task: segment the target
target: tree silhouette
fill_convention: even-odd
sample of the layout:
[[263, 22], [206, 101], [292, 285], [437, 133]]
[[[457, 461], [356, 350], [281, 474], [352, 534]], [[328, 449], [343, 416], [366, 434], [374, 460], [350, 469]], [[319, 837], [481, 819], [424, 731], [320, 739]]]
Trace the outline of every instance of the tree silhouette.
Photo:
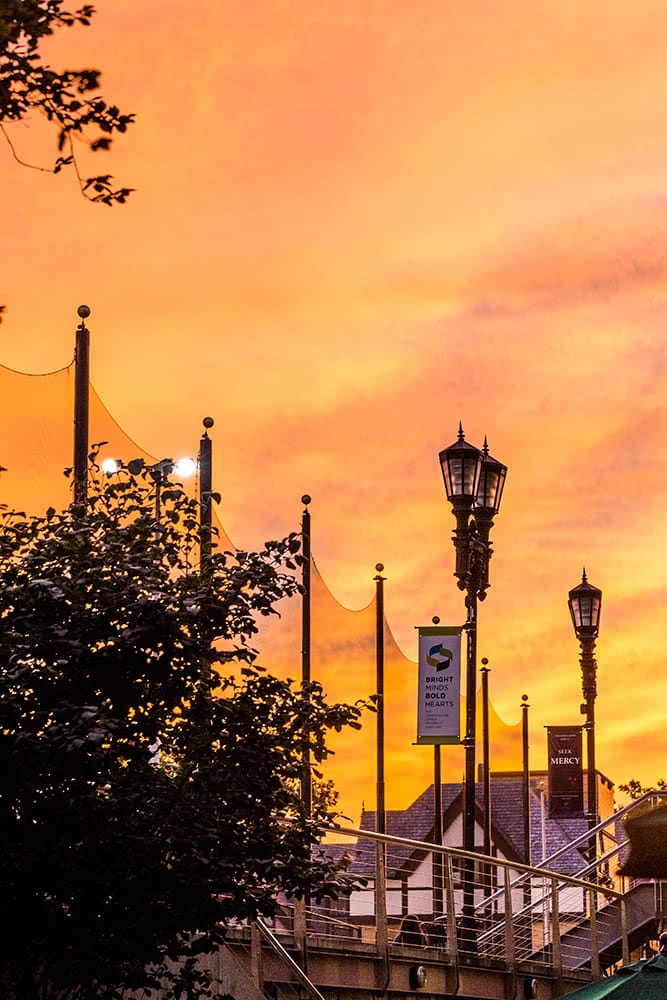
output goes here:
[[[95, 8], [89, 3], [74, 11], [65, 10], [62, 0], [0, 0], [0, 128], [17, 162], [45, 171], [59, 173], [63, 168], [72, 167], [76, 174], [82, 194], [91, 201], [109, 205], [125, 202], [132, 189], [113, 186], [113, 177], [105, 173], [84, 178], [80, 173], [73, 138], [81, 140], [93, 151], [109, 150], [115, 133], [124, 133], [133, 120], [133, 114], [123, 114], [117, 106], [109, 103], [98, 93], [100, 71], [95, 69], [57, 70], [44, 62], [40, 50], [41, 42], [60, 28], [89, 24]], [[28, 164], [21, 158], [7, 126], [31, 117], [37, 111], [53, 126], [58, 154], [50, 167]]]
[[276, 601], [297, 592], [298, 536], [270, 542], [259, 553], [213, 551], [200, 573], [198, 566], [198, 507], [177, 484], [162, 486], [159, 523], [155, 516], [154, 481], [140, 460], [112, 477], [94, 474], [86, 505], [30, 518], [0, 510], [0, 924], [0, 979], [3, 996], [21, 998], [116, 998], [128, 989], [160, 987], [164, 997], [209, 996], [195, 956], [217, 948], [229, 920], [275, 912], [277, 894], [335, 896], [348, 888], [343, 868], [317, 847], [317, 827], [331, 818], [330, 800], [322, 795], [306, 817], [300, 795], [305, 741], [315, 769], [327, 758], [327, 732], [359, 724], [361, 705], [329, 705], [318, 683], [303, 691], [263, 670], [252, 644], [263, 616], [274, 614]]

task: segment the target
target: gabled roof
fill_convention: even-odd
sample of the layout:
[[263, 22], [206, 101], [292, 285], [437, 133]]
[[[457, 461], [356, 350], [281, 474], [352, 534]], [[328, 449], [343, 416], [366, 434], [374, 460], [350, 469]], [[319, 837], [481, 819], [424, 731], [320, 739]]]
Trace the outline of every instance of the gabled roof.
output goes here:
[[[508, 775], [492, 776], [491, 795], [492, 836], [496, 846], [508, 860], [525, 861], [523, 798], [523, 781], [521, 776]], [[386, 831], [389, 835], [425, 842], [433, 841], [434, 821], [434, 786], [430, 785], [406, 810], [391, 810], [386, 812]], [[587, 829], [586, 818], [551, 819], [545, 815], [546, 858], [564, 848]], [[462, 847], [461, 843], [453, 844], [446, 832], [463, 809], [463, 793], [461, 784], [442, 784], [442, 797], [444, 838], [447, 846]], [[389, 877], [414, 870], [424, 857], [425, 852], [399, 845], [392, 845], [389, 854]], [[543, 859], [540, 797], [532, 786], [530, 792], [531, 832], [531, 860], [533, 865], [539, 865]], [[357, 844], [352, 870], [372, 874], [375, 869], [375, 847], [373, 842], [360, 840]], [[554, 863], [552, 870], [570, 874], [580, 871], [587, 862], [581, 849], [571, 849], [564, 852]], [[376, 831], [375, 810], [363, 810], [360, 823], [361, 830]], [[476, 784], [476, 820], [481, 825], [483, 821], [483, 785]]]
[[[557, 820], [547, 818], [545, 822], [546, 846], [546, 858], [565, 848], [588, 830], [588, 820], [583, 817], [562, 817]], [[541, 815], [539, 798], [533, 794], [531, 798], [531, 863], [536, 866], [541, 866], [543, 860], [541, 828]], [[586, 845], [585, 843], [576, 848], [567, 850], [547, 868], [568, 874], [575, 874], [583, 869], [587, 864], [587, 859], [584, 853]]]

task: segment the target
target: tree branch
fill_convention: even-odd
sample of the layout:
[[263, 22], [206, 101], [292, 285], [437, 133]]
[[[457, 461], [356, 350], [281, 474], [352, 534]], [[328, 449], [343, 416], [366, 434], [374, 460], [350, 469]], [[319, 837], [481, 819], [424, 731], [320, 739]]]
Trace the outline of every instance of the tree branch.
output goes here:
[[13, 156], [17, 163], [28, 168], [47, 173], [55, 173], [54, 168], [48, 168], [25, 161], [19, 156], [13, 143], [4, 125], [0, 123], [0, 128], [9, 146]]

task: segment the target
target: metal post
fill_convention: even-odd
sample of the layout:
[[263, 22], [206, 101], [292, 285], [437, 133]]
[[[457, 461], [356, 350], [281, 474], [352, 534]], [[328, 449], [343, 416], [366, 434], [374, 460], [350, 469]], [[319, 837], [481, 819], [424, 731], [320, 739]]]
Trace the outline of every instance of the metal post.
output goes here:
[[254, 921], [251, 926], [251, 975], [253, 983], [259, 990], [263, 992], [264, 982], [262, 944], [261, 932]]
[[[311, 519], [308, 507], [312, 499], [307, 493], [300, 498], [304, 505], [301, 528], [302, 538], [302, 692], [309, 701], [309, 687], [311, 680]], [[303, 734], [303, 747], [301, 796], [305, 815], [310, 818], [312, 814], [312, 776], [310, 762], [310, 735], [307, 725]], [[304, 934], [301, 947], [303, 971], [308, 972], [307, 927], [307, 912], [310, 908], [310, 891], [303, 896], [303, 920]]]
[[[312, 498], [307, 494], [303, 494], [301, 500], [304, 505], [301, 528], [302, 538], [302, 677], [302, 689], [306, 690], [311, 681], [311, 517], [308, 508]], [[310, 766], [309, 741], [309, 733], [304, 733], [302, 791], [302, 799], [306, 815], [310, 816], [312, 811], [312, 778]]]
[[[463, 829], [464, 850], [475, 854], [476, 774], [475, 763], [476, 711], [477, 601], [484, 600], [489, 584], [489, 561], [491, 557], [490, 531], [499, 509], [507, 468], [489, 455], [486, 438], [482, 452], [466, 443], [460, 422], [458, 440], [439, 454], [448, 499], [457, 524], [452, 537], [456, 558], [455, 574], [460, 589], [466, 593], [467, 620], [466, 693], [465, 775]], [[474, 912], [474, 860], [467, 858], [464, 863], [462, 936], [472, 951], [476, 951], [476, 932]]]
[[[504, 884], [504, 944], [505, 960], [515, 986], [516, 980], [516, 943], [513, 928], [513, 917], [512, 896], [511, 875], [509, 867], [503, 866]], [[510, 992], [510, 996], [516, 996], [516, 989]]]
[[[588, 582], [585, 568], [583, 568], [582, 583], [568, 592], [568, 604], [575, 632], [580, 644], [580, 663], [582, 674], [582, 686], [584, 702], [580, 709], [586, 716], [587, 744], [587, 805], [589, 830], [593, 830], [598, 821], [597, 796], [597, 781], [595, 755], [595, 732], [596, 664], [594, 653], [595, 645], [598, 634], [602, 597], [602, 591]], [[591, 834], [589, 842], [589, 862], [594, 865], [597, 854], [595, 836]]]
[[202, 422], [205, 429], [200, 441], [199, 460], [200, 540], [200, 571], [207, 574], [210, 560], [212, 544], [212, 442], [208, 435], [208, 430], [214, 426], [214, 420], [210, 417], [205, 417]]
[[376, 868], [375, 891], [376, 935], [376, 946], [378, 953], [382, 959], [385, 982], [388, 980], [390, 966], [388, 948], [387, 903], [386, 862], [386, 844], [382, 841], [376, 841]]
[[88, 470], [89, 427], [90, 335], [85, 323], [91, 311], [87, 305], [80, 305], [77, 311], [81, 321], [76, 330], [75, 364], [74, 427], [73, 473], [74, 504], [84, 504], [87, 498]]
[[[438, 847], [442, 846], [443, 840], [442, 805], [441, 746], [437, 743], [434, 748], [434, 828], [433, 841]], [[433, 919], [443, 914], [443, 858], [441, 852], [433, 852]]]
[[[588, 824], [591, 831], [597, 824], [597, 790], [595, 740], [596, 663], [594, 654], [595, 638], [587, 636], [580, 636], [581, 655], [580, 660], [582, 672], [582, 688], [585, 701], [582, 709], [586, 715], [587, 753], [587, 790]], [[596, 856], [596, 846], [595, 837], [591, 836], [589, 843], [589, 862], [594, 863]]]
[[[476, 719], [476, 662], [477, 592], [476, 587], [470, 587], [467, 592], [466, 602], [467, 610], [466, 703], [465, 768], [464, 799], [464, 850], [475, 852], [475, 823], [476, 801], [475, 793]], [[476, 936], [474, 910], [475, 865], [472, 859], [468, 858], [464, 860], [463, 901], [461, 928], [462, 943], [466, 951], [474, 954], [476, 950]]]
[[489, 660], [484, 656], [481, 661], [482, 689], [482, 730], [484, 773], [484, 852], [487, 856], [491, 856], [492, 848], [491, 797], [490, 756], [489, 741], [489, 695], [488, 674], [490, 670], [487, 665]]
[[299, 899], [295, 899], [293, 904], [294, 924], [294, 939], [296, 947], [301, 959], [301, 967], [306, 976], [308, 972], [307, 928], [307, 921], [306, 900], [304, 896]]
[[375, 568], [377, 574], [374, 578], [376, 585], [376, 831], [381, 834], [386, 834], [385, 811], [384, 708], [384, 584], [385, 579], [382, 575], [384, 568], [383, 563], [377, 563]]
[[529, 759], [528, 716], [529, 705], [527, 701], [528, 697], [525, 693], [522, 697], [522, 739], [523, 761], [523, 809], [524, 813], [523, 820], [524, 846], [524, 864], [531, 865], [531, 835], [530, 812], [530, 782]]
[[[481, 669], [482, 681], [482, 739], [483, 761], [483, 785], [484, 807], [483, 830], [483, 851], [486, 856], [491, 856], [492, 852], [491, 784], [489, 733], [489, 712], [488, 659], [483, 656]], [[483, 891], [485, 896], [491, 896], [494, 889], [494, 879], [495, 873], [492, 865], [485, 866]], [[485, 917], [489, 919], [490, 913]]]
[[[522, 751], [523, 769], [522, 784], [523, 818], [524, 864], [531, 865], [531, 834], [530, 811], [530, 780], [529, 757], [528, 720], [529, 705], [527, 701], [528, 697], [525, 693], [522, 697]], [[524, 876], [523, 902], [525, 908], [531, 905], [532, 879], [528, 876]]]
[[[441, 750], [440, 744], [434, 744], [434, 797], [433, 838], [434, 844], [440, 847], [443, 843], [443, 829], [442, 816], [443, 812], [442, 799], [442, 783]], [[444, 910], [443, 883], [443, 855], [439, 852], [433, 852], [432, 876], [433, 912], [433, 918], [443, 914]], [[441, 622], [439, 616], [433, 616], [432, 621], [433, 625], [437, 625]]]
[[310, 636], [311, 614], [310, 598], [311, 594], [311, 519], [308, 506], [311, 502], [311, 498], [307, 493], [300, 498], [305, 507], [302, 513], [302, 585], [303, 589], [302, 612], [302, 684], [309, 684], [311, 679], [310, 668]]
[[466, 668], [466, 724], [465, 747], [465, 790], [464, 823], [464, 850], [475, 851], [475, 804], [476, 710], [476, 653], [477, 601], [476, 593], [469, 592], [467, 598], [467, 645]]
[[620, 900], [621, 931], [622, 943], [622, 963], [625, 965], [629, 963], [630, 958], [630, 954], [628, 932], [628, 924], [626, 902], [626, 900], [623, 896]]
[[[383, 835], [386, 833], [384, 735], [384, 584], [385, 579], [382, 575], [384, 564], [377, 562], [375, 579], [376, 586], [376, 621], [375, 625], [376, 639], [376, 832]], [[376, 928], [376, 942], [379, 954], [383, 957], [385, 964], [385, 978], [388, 978], [388, 950], [386, 883], [386, 845], [379, 840], [376, 844], [376, 870], [375, 893]]]
[[174, 461], [169, 458], [165, 458], [147, 468], [155, 485], [154, 507], [154, 511], [156, 526], [156, 537], [159, 541], [160, 535], [161, 505], [161, 499], [162, 487], [168, 483], [168, 477], [174, 469]]
[[450, 991], [454, 997], [458, 994], [460, 985], [459, 966], [459, 958], [456, 917], [456, 900], [454, 884], [454, 868], [451, 854], [447, 853], [445, 857], [445, 884], [447, 907], [447, 955], [448, 963], [454, 971], [453, 980]]
[[550, 894], [551, 898], [551, 912], [552, 916], [551, 923], [552, 953], [552, 969], [557, 981], [558, 992], [555, 994], [560, 996], [563, 973], [561, 945], [560, 908], [558, 881], [557, 877], [552, 877]]
[[601, 974], [601, 967], [599, 949], [597, 919], [597, 894], [596, 889], [592, 888], [588, 890], [589, 900], [589, 919], [591, 954], [591, 971], [595, 979], [599, 978]]
[[[540, 867], [544, 868], [544, 865], [547, 855], [546, 820], [546, 812], [544, 788], [543, 783], [540, 789], [540, 812], [541, 834], [541, 856]], [[543, 945], [545, 950], [549, 943], [548, 899], [547, 888], [547, 881], [543, 877], [542, 884], [543, 931]]]

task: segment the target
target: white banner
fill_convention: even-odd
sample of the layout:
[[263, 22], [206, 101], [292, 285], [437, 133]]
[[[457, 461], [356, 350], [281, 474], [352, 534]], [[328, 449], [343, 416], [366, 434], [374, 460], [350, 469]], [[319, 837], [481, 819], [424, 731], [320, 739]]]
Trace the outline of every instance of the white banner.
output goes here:
[[460, 729], [461, 627], [428, 626], [418, 628], [419, 649], [417, 744], [456, 744], [461, 742]]

